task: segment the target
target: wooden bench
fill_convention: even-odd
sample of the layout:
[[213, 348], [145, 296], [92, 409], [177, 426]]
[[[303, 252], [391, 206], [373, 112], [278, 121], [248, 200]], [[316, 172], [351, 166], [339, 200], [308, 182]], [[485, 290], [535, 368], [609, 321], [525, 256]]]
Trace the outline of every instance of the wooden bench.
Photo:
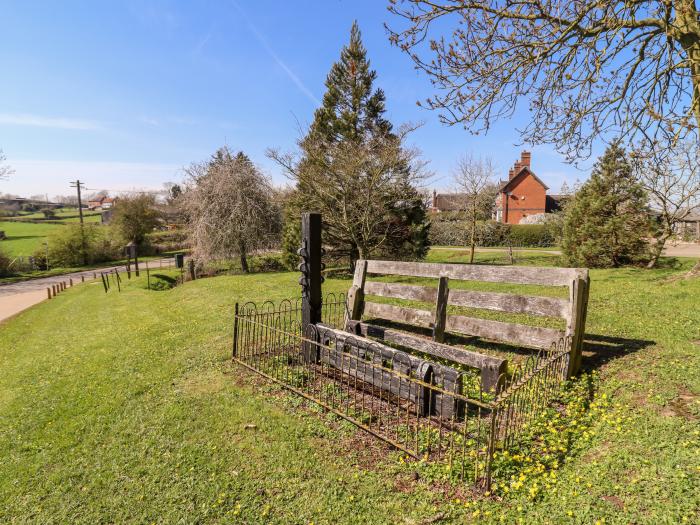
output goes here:
[[[588, 269], [444, 264], [371, 260], [359, 260], [356, 264], [354, 279], [347, 298], [346, 332], [402, 346], [438, 358], [444, 359], [481, 370], [481, 384], [484, 391], [497, 389], [499, 379], [508, 367], [506, 360], [444, 344], [445, 333], [449, 332], [527, 348], [548, 349], [565, 337], [571, 337], [571, 352], [568, 375], [576, 373], [580, 367], [589, 285]], [[498, 292], [471, 291], [448, 288], [450, 280], [479, 281], [483, 282], [568, 287], [568, 298], [559, 298]], [[561, 330], [452, 314], [448, 315], [447, 305], [565, 319], [566, 329]], [[368, 274], [407, 276], [437, 279], [436, 286], [429, 286], [371, 281], [366, 280]], [[366, 319], [380, 319], [431, 329], [432, 339], [394, 329], [368, 323]], [[366, 301], [368, 295], [430, 303], [435, 306], [430, 310]]]

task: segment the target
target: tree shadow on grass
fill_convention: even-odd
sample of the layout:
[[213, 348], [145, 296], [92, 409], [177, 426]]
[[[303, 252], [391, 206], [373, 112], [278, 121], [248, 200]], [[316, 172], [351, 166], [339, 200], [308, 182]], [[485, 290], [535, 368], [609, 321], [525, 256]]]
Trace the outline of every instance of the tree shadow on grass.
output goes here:
[[599, 368], [610, 361], [614, 360], [656, 344], [656, 342], [651, 340], [637, 339], [632, 339], [594, 334], [585, 334], [584, 338], [582, 366], [582, 371], [591, 371]]

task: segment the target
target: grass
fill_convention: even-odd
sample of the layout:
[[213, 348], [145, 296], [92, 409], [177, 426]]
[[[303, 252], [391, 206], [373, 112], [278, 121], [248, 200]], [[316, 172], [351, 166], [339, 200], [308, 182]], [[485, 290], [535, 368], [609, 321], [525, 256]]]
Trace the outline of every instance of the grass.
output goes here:
[[[192, 282], [166, 291], [148, 292], [142, 281], [126, 281], [122, 293], [104, 293], [99, 283], [80, 285], [0, 325], [0, 522], [77, 523], [443, 523], [697, 523], [700, 519], [700, 357], [700, 280], [667, 280], [690, 268], [691, 260], [658, 270], [623, 269], [593, 271], [585, 364], [590, 371], [571, 387], [576, 420], [547, 423], [555, 430], [537, 446], [552, 451], [567, 446], [567, 461], [549, 461], [544, 472], [517, 465], [523, 458], [501, 460], [502, 469], [513, 468], [515, 479], [488, 497], [475, 497], [458, 485], [432, 480], [426, 467], [400, 461], [397, 454], [359, 432], [229, 363], [232, 305], [237, 301], [287, 298], [298, 294], [297, 273], [226, 276]], [[347, 290], [348, 280], [327, 279], [324, 292]]]
[[29, 256], [34, 254], [38, 250], [49, 235], [56, 232], [65, 226], [60, 224], [50, 223], [34, 223], [14, 221], [0, 221], [0, 231], [5, 231], [7, 239], [0, 241], [0, 250], [12, 257], [21, 256]]

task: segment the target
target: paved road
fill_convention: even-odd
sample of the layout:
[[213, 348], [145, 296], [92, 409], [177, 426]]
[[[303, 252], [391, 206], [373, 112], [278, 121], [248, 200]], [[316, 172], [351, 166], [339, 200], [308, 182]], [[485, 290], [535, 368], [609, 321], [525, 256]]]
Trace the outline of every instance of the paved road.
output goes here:
[[[85, 282], [93, 280], [95, 274], [99, 276], [99, 272], [110, 271], [115, 268], [121, 271], [125, 271], [125, 265], [120, 265], [94, 270], [89, 270], [13, 283], [7, 284], [0, 284], [0, 322], [15, 315], [27, 308], [47, 299], [47, 289], [53, 285], [62, 282], [68, 283], [71, 277], [75, 285], [81, 283], [81, 276], [85, 276]], [[175, 261], [171, 258], [148, 261], [149, 268], [156, 268], [172, 266]], [[144, 268], [145, 263], [141, 263], [139, 267]]]

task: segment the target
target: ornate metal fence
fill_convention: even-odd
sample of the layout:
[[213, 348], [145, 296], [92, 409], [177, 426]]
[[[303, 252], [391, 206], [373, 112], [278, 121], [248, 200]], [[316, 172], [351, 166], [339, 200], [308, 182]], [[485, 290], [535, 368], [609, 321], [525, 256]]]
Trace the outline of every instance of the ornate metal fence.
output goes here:
[[523, 430], [553, 400], [566, 377], [571, 341], [563, 339], [549, 350], [532, 356], [504, 377], [498, 394], [482, 391], [475, 370], [459, 369], [456, 377], [447, 372], [455, 370], [440, 363], [430, 363], [401, 351], [393, 352], [369, 339], [348, 334], [340, 336], [325, 327], [343, 327], [345, 316], [345, 296], [328, 295], [322, 303], [321, 324], [309, 324], [302, 334], [302, 300], [273, 303], [236, 305], [233, 342], [233, 357], [235, 361], [337, 414], [414, 458], [445, 463], [450, 473], [461, 479], [469, 479], [478, 486], [488, 488], [491, 483], [491, 464], [494, 450], [515, 445], [525, 436]]

